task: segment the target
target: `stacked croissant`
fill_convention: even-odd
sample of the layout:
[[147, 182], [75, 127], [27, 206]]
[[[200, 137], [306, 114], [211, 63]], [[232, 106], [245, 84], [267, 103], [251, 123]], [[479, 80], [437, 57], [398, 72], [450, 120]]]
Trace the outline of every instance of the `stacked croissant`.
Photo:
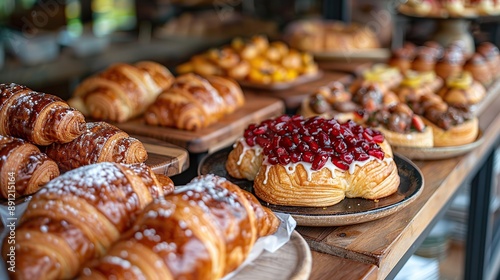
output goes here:
[[[114, 163], [100, 163], [75, 169], [53, 180], [33, 197], [16, 230], [16, 245], [10, 245], [4, 240], [2, 252], [4, 256], [12, 250], [16, 251], [16, 272], [9, 275], [15, 279], [65, 279], [77, 277], [84, 279], [217, 279], [232, 271], [242, 263], [259, 237], [275, 233], [280, 220], [269, 210], [261, 206], [254, 196], [224, 179], [212, 175], [196, 178], [190, 183], [173, 191], [173, 185], [168, 177], [154, 174], [145, 164], [126, 165]], [[186, 262], [193, 265], [179, 265]]]
[[1, 194], [4, 199], [14, 199], [37, 192], [41, 187], [61, 173], [81, 166], [99, 162], [142, 163], [147, 159], [147, 153], [142, 143], [112, 125], [102, 122], [86, 122], [84, 116], [78, 111], [70, 107], [62, 100], [56, 96], [31, 90], [27, 87], [15, 84], [0, 84], [0, 154]]
[[195, 74], [189, 73], [177, 77], [172, 87], [159, 95], [157, 99], [147, 110], [145, 114], [146, 123], [153, 125], [159, 125], [169, 127], [174, 127], [186, 130], [196, 130], [207, 126], [219, 120], [224, 116], [233, 112], [238, 108], [242, 106], [244, 102], [244, 96], [241, 89], [236, 82], [230, 79], [214, 76], [208, 76], [204, 78]]

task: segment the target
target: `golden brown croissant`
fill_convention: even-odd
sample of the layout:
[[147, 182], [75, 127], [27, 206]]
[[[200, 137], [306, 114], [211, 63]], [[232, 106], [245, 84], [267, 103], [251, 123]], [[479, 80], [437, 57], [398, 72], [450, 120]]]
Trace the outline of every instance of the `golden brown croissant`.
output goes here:
[[105, 120], [119, 122], [125, 121], [142, 114], [149, 105], [154, 102], [160, 92], [170, 87], [174, 78], [167, 68], [154, 62], [144, 61], [131, 65], [122, 63], [112, 65], [104, 71], [85, 80], [75, 89], [73, 98], [68, 101], [71, 105], [83, 112], [86, 115], [98, 120]]
[[141, 142], [135, 138], [131, 137], [125, 132], [112, 125], [105, 122], [87, 122], [87, 131], [71, 142], [63, 144], [53, 144], [47, 147], [45, 151], [49, 157], [57, 162], [62, 173], [85, 165], [102, 162], [109, 162], [124, 163], [128, 164], [145, 162], [147, 158], [147, 151]]
[[15, 251], [16, 261], [15, 273], [10, 273], [11, 279], [68, 279], [76, 276], [84, 263], [94, 258], [104, 255], [107, 250], [120, 236], [124, 232], [131, 227], [138, 212], [155, 199], [173, 190], [173, 184], [161, 185], [150, 168], [143, 164], [131, 165], [124, 165], [113, 163], [99, 163], [70, 171], [51, 181], [33, 197], [16, 230], [15, 246], [8, 244], [5, 238], [3, 242], [3, 257], [11, 251]]
[[213, 77], [203, 78], [195, 74], [189, 73], [177, 77], [173, 86], [160, 94], [155, 102], [148, 109], [145, 114], [145, 119], [147, 124], [179, 128], [186, 130], [196, 130], [207, 126], [215, 122], [227, 114], [232, 112], [242, 105], [244, 101], [244, 97], [241, 89], [236, 82], [225, 78]]
[[317, 117], [305, 119], [301, 116], [284, 116], [266, 121], [258, 125], [251, 125], [245, 130], [244, 137], [237, 142], [235, 148], [230, 153], [225, 167], [230, 175], [237, 178], [254, 179], [254, 193], [266, 202], [279, 205], [320, 207], [333, 205], [348, 197], [360, 197], [368, 199], [378, 199], [396, 193], [400, 180], [396, 165], [393, 159], [391, 148], [380, 132], [358, 125], [351, 121], [341, 124], [336, 120]]
[[34, 144], [41, 145], [47, 145], [54, 142], [59, 143], [64, 143], [69, 142], [77, 137], [83, 132], [85, 124], [85, 119], [83, 115], [75, 109], [71, 108], [60, 98], [49, 94], [34, 91], [24, 86], [12, 83], [13, 84], [0, 84], [0, 135], [7, 135], [24, 139]]
[[48, 158], [45, 154], [41, 153], [37, 147], [21, 139], [0, 135], [0, 186], [1, 196], [6, 199], [14, 200], [22, 196], [31, 194], [36, 192], [45, 184], [55, 177], [59, 176], [59, 170], [56, 163]]
[[223, 178], [209, 175], [195, 179], [187, 185], [178, 189], [172, 194], [149, 205], [138, 218], [132, 230], [126, 233], [109, 251], [107, 255], [83, 270], [81, 279], [189, 279], [218, 279], [237, 268], [245, 260], [257, 238], [271, 234], [277, 229], [279, 221], [269, 209], [261, 206], [254, 196]]

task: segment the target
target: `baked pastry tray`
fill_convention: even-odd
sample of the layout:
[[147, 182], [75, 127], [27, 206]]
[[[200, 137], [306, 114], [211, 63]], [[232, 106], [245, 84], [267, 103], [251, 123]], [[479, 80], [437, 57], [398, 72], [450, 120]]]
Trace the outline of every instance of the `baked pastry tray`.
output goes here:
[[289, 89], [296, 86], [314, 81], [321, 78], [323, 75], [323, 71], [317, 71], [316, 73], [312, 74], [298, 76], [297, 78], [291, 81], [287, 82], [271, 83], [269, 84], [257, 83], [245, 80], [237, 80], [239, 84], [243, 87], [257, 89], [275, 91]]
[[281, 115], [285, 110], [283, 102], [278, 99], [273, 97], [250, 94], [245, 94], [245, 104], [240, 108], [231, 114], [224, 117], [217, 122], [205, 128], [195, 131], [189, 131], [173, 128], [147, 125], [142, 117], [123, 123], [113, 123], [118, 127], [123, 130], [132, 135], [139, 135], [149, 137], [166, 141], [179, 146], [187, 150], [192, 153], [202, 153], [216, 150], [232, 144], [236, 139], [242, 135], [244, 130], [249, 124], [258, 122]]
[[[304, 226], [341, 226], [361, 223], [378, 219], [396, 213], [413, 202], [422, 192], [424, 185], [424, 179], [422, 174], [418, 167], [407, 158], [396, 153], [394, 159], [398, 168], [398, 172], [400, 176], [400, 184], [397, 192], [390, 196], [375, 201], [358, 198], [347, 198], [335, 205], [327, 207], [299, 207], [274, 205], [260, 200], [262, 204], [274, 211], [289, 214], [297, 221], [297, 225]], [[203, 158], [198, 168], [198, 175], [210, 173], [225, 177], [232, 182], [244, 189], [251, 192], [253, 191], [253, 182], [245, 179], [238, 179], [231, 176], [226, 171], [225, 166], [229, 153], [233, 148], [229, 147], [211, 154]]]

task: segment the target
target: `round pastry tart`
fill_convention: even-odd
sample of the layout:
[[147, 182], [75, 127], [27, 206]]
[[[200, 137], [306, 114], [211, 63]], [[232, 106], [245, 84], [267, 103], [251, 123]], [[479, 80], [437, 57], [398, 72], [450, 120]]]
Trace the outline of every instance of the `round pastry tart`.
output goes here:
[[359, 197], [367, 199], [379, 199], [390, 195], [397, 191], [400, 179], [390, 146], [379, 131], [358, 125], [351, 121], [340, 123], [335, 119], [326, 119], [319, 117], [305, 118], [299, 115], [291, 116], [284, 115], [278, 118], [267, 120], [257, 125], [253, 124], [246, 129], [242, 138], [236, 142], [228, 157], [225, 168], [232, 177], [254, 180], [254, 191], [257, 196], [266, 202], [277, 205], [322, 207], [336, 204], [346, 197], [350, 198]]

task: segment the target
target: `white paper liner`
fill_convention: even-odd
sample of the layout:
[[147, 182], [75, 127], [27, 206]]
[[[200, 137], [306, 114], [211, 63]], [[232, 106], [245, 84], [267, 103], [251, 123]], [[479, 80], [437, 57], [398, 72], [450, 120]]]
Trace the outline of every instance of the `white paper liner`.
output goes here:
[[[291, 215], [282, 213], [274, 213], [280, 221], [279, 229], [272, 235], [259, 238], [254, 245], [247, 258], [238, 268], [224, 277], [223, 280], [228, 280], [260, 256], [264, 250], [273, 253], [275, 252], [288, 242], [296, 226], [296, 222]], [[31, 196], [22, 202], [15, 205], [15, 211], [14, 216], [11, 216], [7, 205], [0, 205], [0, 217], [4, 228], [0, 235], [0, 242], [3, 242], [4, 238], [10, 229], [5, 226], [12, 221], [8, 219], [15, 216], [16, 226], [18, 225], [21, 217], [27, 208], [27, 207], [31, 198]], [[3, 260], [3, 256], [0, 256], [0, 279], [8, 279], [7, 271]]]
[[274, 213], [280, 221], [279, 229], [272, 235], [267, 236], [259, 238], [254, 245], [247, 258], [238, 268], [225, 276], [222, 280], [227, 280], [237, 274], [241, 270], [251, 263], [261, 255], [264, 250], [273, 253], [275, 252], [288, 242], [296, 226], [296, 222], [291, 215], [282, 213]]

